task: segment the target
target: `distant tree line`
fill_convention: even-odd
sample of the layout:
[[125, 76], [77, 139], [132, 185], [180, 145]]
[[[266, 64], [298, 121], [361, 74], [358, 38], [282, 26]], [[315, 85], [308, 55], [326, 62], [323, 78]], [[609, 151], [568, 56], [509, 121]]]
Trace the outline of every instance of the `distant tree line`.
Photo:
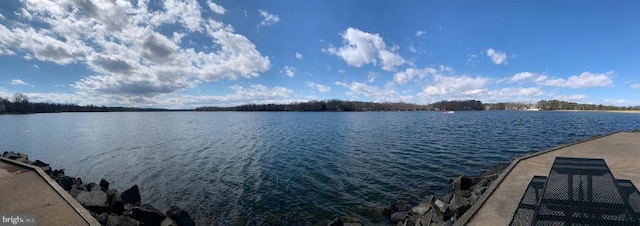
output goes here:
[[198, 111], [407, 111], [428, 110], [428, 105], [421, 105], [405, 103], [380, 103], [356, 101], [328, 100], [326, 101], [317, 101], [299, 102], [288, 104], [249, 104], [232, 107], [201, 107], [195, 109]]
[[484, 106], [486, 110], [522, 110], [532, 108], [536, 106], [534, 104], [524, 103], [504, 102], [500, 103], [484, 103]]
[[452, 111], [457, 111], [478, 110], [485, 110], [484, 106], [481, 101], [473, 100], [466, 100], [464, 101], [442, 101], [431, 104], [430, 105], [431, 109], [437, 110]]
[[476, 100], [460, 101], [443, 101], [427, 105], [422, 105], [406, 103], [380, 103], [356, 101], [329, 100], [325, 101], [318, 101], [300, 102], [288, 104], [250, 104], [231, 107], [200, 107], [195, 109], [198, 111], [422, 111], [445, 110], [483, 110], [484, 108], [481, 102]]
[[555, 100], [542, 100], [537, 102], [536, 107], [542, 110], [640, 110], [640, 106], [618, 106], [587, 104], [581, 104], [573, 102], [562, 101], [553, 99]]
[[[317, 101], [299, 102], [287, 104], [249, 104], [231, 107], [199, 107], [194, 110], [199, 111], [462, 111], [491, 109], [500, 110], [519, 110], [535, 107], [541, 110], [640, 110], [640, 106], [626, 107], [589, 104], [580, 104], [573, 102], [554, 100], [544, 100], [538, 101], [535, 105], [522, 103], [490, 103], [484, 104], [480, 101], [476, 100], [452, 101], [442, 101], [426, 105], [422, 105], [407, 103], [381, 103], [357, 101], [344, 101], [335, 100]], [[0, 97], [0, 114], [17, 114], [40, 113], [71, 112], [122, 112], [145, 111], [191, 111], [189, 110], [172, 110], [153, 108], [112, 107], [88, 105], [82, 106], [75, 104], [47, 103], [38, 103], [30, 102], [28, 96], [20, 93], [15, 93], [11, 99]]]
[[82, 106], [74, 104], [44, 103], [30, 102], [28, 96], [20, 93], [15, 93], [11, 99], [0, 97], [0, 114], [17, 114], [40, 113], [74, 112], [116, 112], [139, 111], [167, 111], [166, 109], [148, 108], [115, 107], [98, 106], [90, 105]]

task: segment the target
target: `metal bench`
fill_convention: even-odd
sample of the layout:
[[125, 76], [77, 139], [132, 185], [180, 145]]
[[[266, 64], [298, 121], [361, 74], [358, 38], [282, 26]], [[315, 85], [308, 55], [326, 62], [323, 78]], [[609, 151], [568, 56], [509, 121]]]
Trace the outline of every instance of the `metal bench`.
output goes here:
[[534, 176], [525, 191], [518, 207], [515, 211], [510, 225], [640, 225], [640, 196], [635, 186], [629, 180], [616, 180], [603, 159], [573, 158], [557, 157], [552, 166], [548, 177]]

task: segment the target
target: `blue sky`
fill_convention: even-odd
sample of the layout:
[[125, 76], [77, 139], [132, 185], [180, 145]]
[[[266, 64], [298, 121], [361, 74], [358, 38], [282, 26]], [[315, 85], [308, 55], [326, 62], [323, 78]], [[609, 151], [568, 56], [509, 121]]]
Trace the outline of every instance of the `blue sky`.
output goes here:
[[0, 97], [10, 97], [15, 92], [25, 93], [34, 101], [121, 106], [188, 108], [200, 106], [229, 106], [248, 103], [285, 103], [301, 101], [335, 99], [387, 102], [399, 101], [424, 104], [442, 100], [476, 99], [485, 102], [501, 102], [506, 101], [534, 103], [542, 99], [558, 99], [577, 102], [613, 105], [640, 105], [640, 2], [636, 1], [295, 1], [182, 1], [66, 0], [51, 2], [42, 0], [0, 1]]

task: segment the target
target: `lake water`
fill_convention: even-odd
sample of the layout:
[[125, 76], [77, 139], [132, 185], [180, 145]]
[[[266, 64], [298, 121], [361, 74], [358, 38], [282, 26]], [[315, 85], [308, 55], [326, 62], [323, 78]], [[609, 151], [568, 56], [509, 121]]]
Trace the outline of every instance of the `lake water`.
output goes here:
[[85, 182], [97, 182], [103, 177], [113, 182], [112, 186], [121, 191], [135, 184], [140, 185], [143, 201], [164, 210], [174, 204], [188, 209], [199, 224], [257, 225], [286, 217], [285, 222], [307, 225], [346, 215], [368, 219], [371, 209], [382, 207], [391, 202], [413, 204], [429, 193], [445, 193], [450, 178], [462, 173], [475, 175], [499, 163], [508, 163], [516, 157], [570, 142], [612, 132], [640, 129], [640, 114], [568, 112], [534, 112], [484, 111], [447, 114], [432, 112], [187, 112], [73, 113], [18, 115], [0, 115], [0, 151], [12, 150], [29, 154], [31, 160], [40, 159], [51, 164], [55, 168], [64, 168], [69, 175], [82, 177]]

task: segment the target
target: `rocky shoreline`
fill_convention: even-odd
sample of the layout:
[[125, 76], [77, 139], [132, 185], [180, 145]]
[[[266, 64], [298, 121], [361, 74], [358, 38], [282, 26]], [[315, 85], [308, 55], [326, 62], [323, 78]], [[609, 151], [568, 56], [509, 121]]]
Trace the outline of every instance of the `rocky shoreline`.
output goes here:
[[[505, 169], [508, 165], [499, 165], [478, 176], [473, 177], [461, 175], [450, 181], [451, 187], [448, 193], [442, 197], [434, 194], [426, 196], [417, 206], [399, 208], [393, 203], [382, 209], [375, 211], [376, 218], [382, 217], [389, 225], [406, 226], [433, 226], [452, 225], [469, 210], [472, 206], [478, 202], [480, 198]], [[327, 226], [359, 226], [364, 225], [360, 222], [347, 216], [337, 217], [330, 222]]]
[[52, 169], [49, 164], [39, 160], [34, 161], [30, 161], [25, 153], [5, 152], [1, 156], [9, 159], [39, 167], [85, 208], [89, 211], [94, 218], [102, 225], [111, 226], [136, 226], [140, 225], [167, 226], [193, 226], [195, 223], [187, 212], [174, 205], [165, 212], [161, 211], [149, 204], [144, 204], [141, 199], [138, 185], [134, 185], [121, 193], [114, 189], [109, 188], [110, 183], [104, 178], [98, 183], [84, 183], [80, 177], [74, 177], [65, 174], [64, 169]]
[[[134, 185], [122, 192], [109, 188], [110, 183], [104, 178], [98, 183], [84, 183], [81, 178], [66, 175], [63, 169], [52, 169], [49, 164], [39, 160], [29, 161], [27, 154], [12, 152], [3, 152], [2, 157], [39, 167], [85, 208], [89, 211], [94, 218], [102, 225], [111, 226], [118, 225], [127, 226], [132, 225], [191, 226], [195, 224], [190, 215], [185, 211], [176, 206], [172, 206], [169, 210], [163, 212], [149, 204], [144, 204], [141, 199], [138, 185]], [[474, 205], [508, 165], [500, 165], [478, 176], [469, 176], [461, 175], [450, 181], [451, 186], [448, 193], [441, 195], [432, 194], [425, 197], [415, 206], [392, 203], [385, 207], [373, 210], [372, 216], [380, 222], [390, 225], [405, 226], [428, 226], [453, 225], [468, 210]], [[329, 226], [360, 226], [364, 224], [356, 218], [346, 216], [342, 216], [323, 222]], [[281, 222], [271, 222], [275, 225], [281, 225]]]

